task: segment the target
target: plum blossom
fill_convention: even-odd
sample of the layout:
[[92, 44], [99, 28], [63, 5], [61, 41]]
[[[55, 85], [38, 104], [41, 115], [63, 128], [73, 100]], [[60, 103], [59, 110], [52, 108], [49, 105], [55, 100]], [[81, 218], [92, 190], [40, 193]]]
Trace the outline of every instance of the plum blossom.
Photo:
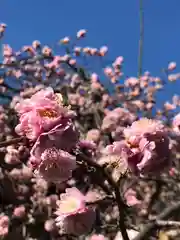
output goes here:
[[57, 203], [57, 211], [54, 213], [58, 216], [56, 219], [56, 225], [62, 229], [65, 233], [70, 234], [77, 235], [75, 236], [81, 235], [90, 231], [95, 220], [95, 211], [91, 208], [86, 206], [86, 201], [85, 197], [78, 189], [73, 187], [73, 188], [66, 189], [66, 193], [60, 195], [60, 199]]
[[129, 154], [128, 161], [129, 166], [133, 171], [137, 171], [143, 174], [148, 173], [153, 173], [158, 172], [163, 169], [170, 166], [171, 162], [170, 154], [169, 141], [168, 135], [166, 130], [164, 126], [160, 121], [156, 120], [152, 120], [145, 118], [143, 118], [137, 121], [136, 121], [129, 127], [124, 130], [124, 135], [128, 146], [131, 153]]
[[35, 173], [42, 177], [46, 180], [52, 182], [56, 182], [60, 183], [65, 181], [69, 179], [72, 175], [72, 171], [76, 168], [76, 158], [67, 152], [66, 152], [62, 150], [58, 150], [55, 148], [48, 148], [42, 153], [40, 158], [31, 158], [31, 163], [35, 169]]
[[72, 123], [72, 122], [65, 118], [59, 125], [52, 129], [48, 132], [42, 133], [39, 137], [31, 150], [30, 164], [35, 172], [44, 178], [49, 181], [56, 182], [62, 182], [66, 180], [71, 177], [71, 172], [75, 169], [76, 165], [75, 157], [68, 153], [76, 144], [78, 140], [79, 134]]
[[31, 140], [36, 140], [39, 136], [41, 133], [49, 131], [51, 129], [57, 125], [61, 123], [62, 119], [65, 117], [70, 117], [72, 116], [72, 112], [67, 109], [69, 108], [65, 108], [62, 103], [62, 96], [60, 95], [54, 94], [54, 92], [52, 88], [46, 88], [48, 89], [43, 89], [32, 96], [31, 98], [23, 100], [18, 103], [15, 108], [18, 113], [20, 117], [20, 120], [19, 118], [20, 123], [16, 126], [16, 132], [20, 135], [26, 135], [27, 138]]
[[180, 135], [180, 113], [178, 113], [174, 118], [172, 122], [172, 127], [175, 133], [179, 135]]
[[123, 154], [123, 149], [127, 146], [125, 146], [123, 141], [119, 142], [115, 142], [114, 144], [110, 145], [109, 145], [102, 151], [102, 155], [98, 161], [99, 164], [102, 165], [106, 165], [108, 170], [111, 171], [112, 177], [115, 181], [118, 181], [121, 176], [126, 172], [128, 168], [128, 164], [126, 155]]
[[125, 192], [124, 196], [128, 205], [128, 206], [132, 206], [139, 205], [143, 202], [139, 200], [138, 200], [136, 195], [137, 195], [135, 191], [134, 190], [130, 188], [131, 189], [129, 189]]
[[107, 240], [107, 239], [104, 235], [100, 234], [96, 234], [92, 235], [89, 239], [90, 240]]
[[168, 65], [168, 70], [171, 71], [175, 69], [176, 69], [176, 62], [170, 62]]
[[10, 221], [8, 216], [4, 215], [5, 216], [0, 216], [0, 237], [3, 237], [8, 234], [9, 229], [9, 225]]

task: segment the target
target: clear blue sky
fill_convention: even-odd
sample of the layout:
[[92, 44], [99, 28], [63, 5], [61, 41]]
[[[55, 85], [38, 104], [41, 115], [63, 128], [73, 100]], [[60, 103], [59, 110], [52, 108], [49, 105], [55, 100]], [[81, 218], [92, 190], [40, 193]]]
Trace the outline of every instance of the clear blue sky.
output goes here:
[[[32, 41], [37, 39], [44, 43], [51, 44], [65, 36], [73, 36], [77, 30], [84, 28], [88, 30], [88, 37], [85, 44], [97, 47], [104, 45], [109, 45], [109, 58], [113, 58], [121, 54], [125, 59], [125, 72], [127, 76], [137, 75], [137, 60], [139, 33], [139, 0], [75, 0], [29, 0], [1, 0], [0, 5], [0, 21], [5, 22], [8, 26], [4, 42], [9, 43], [13, 48], [17, 49], [23, 45], [31, 44]], [[144, 48], [144, 54], [143, 71], [148, 70], [155, 75], [159, 75], [163, 67], [166, 67], [169, 61], [177, 61], [179, 71], [180, 69], [180, 0], [144, 0], [145, 29]], [[180, 82], [177, 83], [166, 90], [169, 97], [173, 90], [180, 94]]]

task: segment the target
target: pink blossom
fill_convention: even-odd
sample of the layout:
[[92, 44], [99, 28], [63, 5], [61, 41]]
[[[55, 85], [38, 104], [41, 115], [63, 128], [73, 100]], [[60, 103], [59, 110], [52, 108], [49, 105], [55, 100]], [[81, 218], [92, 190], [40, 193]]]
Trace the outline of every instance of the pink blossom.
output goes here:
[[85, 36], [87, 32], [85, 29], [82, 29], [77, 32], [77, 37], [78, 39], [84, 37], [85, 37]]
[[61, 57], [59, 56], [54, 56], [54, 57], [53, 61], [45, 65], [46, 67], [51, 69], [52, 68], [56, 68], [60, 66], [61, 61]]
[[129, 127], [124, 130], [124, 135], [126, 140], [128, 144], [127, 145], [130, 150], [130, 154], [128, 158], [129, 167], [134, 171], [138, 171], [142, 173], [142, 174], [147, 173], [159, 173], [159, 171], [164, 169], [170, 166], [171, 162], [169, 144], [169, 140], [167, 132], [164, 126], [161, 122], [157, 120], [153, 120], [145, 118], [143, 118], [135, 122]]
[[168, 80], [172, 82], [176, 81], [176, 80], [180, 79], [180, 73], [176, 73], [174, 74], [169, 74], [168, 76]]
[[107, 240], [107, 239], [104, 235], [100, 234], [96, 235], [98, 234], [96, 234], [92, 235], [89, 239], [90, 240]]
[[106, 55], [108, 51], [108, 47], [106, 46], [102, 46], [99, 51], [100, 56], [105, 56]]
[[70, 120], [64, 119], [61, 123], [52, 129], [48, 132], [42, 133], [37, 140], [31, 150], [31, 164], [35, 171], [37, 173], [50, 181], [55, 181], [61, 182], [67, 180], [71, 176], [72, 170], [74, 170], [76, 164], [75, 162], [75, 158], [67, 152], [75, 146], [77, 142], [79, 137], [79, 133], [74, 126]]
[[1, 237], [7, 235], [9, 230], [9, 222], [10, 224], [9, 217], [7, 216], [0, 216], [0, 235]]
[[23, 218], [25, 216], [26, 212], [26, 210], [24, 206], [22, 205], [17, 207], [16, 207], [13, 212], [13, 215], [18, 218]]
[[36, 49], [41, 46], [41, 45], [40, 41], [36, 40], [32, 42], [32, 46], [35, 50]]
[[125, 59], [121, 56], [120, 56], [118, 57], [117, 57], [113, 64], [114, 67], [118, 67], [121, 66], [124, 60]]
[[44, 150], [41, 155], [40, 158], [32, 158], [31, 162], [35, 170], [35, 174], [37, 174], [42, 177], [46, 180], [52, 182], [59, 182], [59, 183], [63, 182], [67, 180], [72, 176], [72, 172], [76, 167], [76, 158], [67, 152], [63, 151], [64, 150], [59, 150], [55, 148], [49, 148]]
[[179, 135], [180, 135], [180, 113], [178, 113], [174, 118], [172, 122], [172, 125], [173, 131]]
[[132, 77], [128, 78], [125, 82], [125, 85], [128, 87], [133, 87], [139, 84], [139, 79], [138, 79], [134, 77]]
[[89, 130], [87, 134], [86, 139], [90, 141], [97, 142], [100, 140], [100, 131], [97, 129], [92, 129], [90, 130]]
[[130, 206], [139, 205], [143, 202], [139, 200], [138, 200], [136, 196], [136, 192], [132, 189], [131, 188], [126, 191], [124, 196], [128, 205]]
[[176, 69], [176, 62], [170, 62], [168, 65], [168, 70], [171, 71]]
[[53, 219], [48, 219], [44, 224], [44, 229], [48, 232], [53, 232], [51, 231], [55, 230], [56, 227], [55, 222]]
[[75, 55], [78, 56], [80, 55], [82, 49], [80, 48], [82, 47], [75, 47], [74, 50]]
[[71, 115], [70, 111], [62, 105], [62, 96], [60, 95], [54, 94], [53, 89], [49, 88], [40, 91], [33, 95], [30, 99], [26, 99], [21, 101], [17, 104], [15, 108], [18, 113], [20, 117], [19, 121], [21, 122], [16, 126], [16, 132], [20, 135], [24, 135], [31, 140], [36, 140], [41, 133], [47, 131], [51, 129], [55, 126], [61, 123], [62, 119], [70, 114]]
[[99, 77], [96, 73], [92, 73], [91, 78], [91, 80], [94, 84], [94, 82], [98, 82], [99, 78]]
[[13, 51], [11, 47], [7, 44], [4, 44], [3, 47], [3, 56], [6, 57], [11, 57], [13, 55]]
[[107, 67], [104, 69], [104, 73], [109, 77], [112, 77], [113, 75], [113, 69], [109, 67]]
[[66, 193], [60, 195], [61, 200], [57, 202], [57, 207], [58, 205], [57, 211], [54, 213], [58, 216], [56, 219], [56, 225], [64, 230], [64, 232], [68, 234], [81, 235], [90, 231], [95, 220], [95, 213], [93, 209], [86, 206], [85, 196], [76, 188], [72, 188], [70, 189], [66, 189]]
[[59, 41], [63, 44], [68, 44], [70, 42], [70, 38], [69, 37], [65, 37]]

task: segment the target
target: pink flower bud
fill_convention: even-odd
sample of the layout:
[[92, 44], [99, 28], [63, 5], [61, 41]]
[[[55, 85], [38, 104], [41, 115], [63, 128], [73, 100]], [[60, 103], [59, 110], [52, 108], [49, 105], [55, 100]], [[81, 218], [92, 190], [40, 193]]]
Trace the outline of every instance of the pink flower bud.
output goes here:
[[168, 66], [168, 70], [171, 71], [176, 69], [176, 62], [170, 62]]
[[23, 218], [25, 216], [26, 212], [26, 210], [24, 206], [22, 205], [23, 206], [16, 207], [13, 212], [13, 215], [18, 218]]
[[55, 230], [56, 227], [55, 222], [53, 219], [50, 219], [46, 221], [44, 225], [44, 229], [48, 232], [53, 232], [51, 231]]
[[85, 36], [87, 32], [85, 29], [82, 29], [77, 32], [77, 36], [78, 40], [80, 38], [86, 37]]

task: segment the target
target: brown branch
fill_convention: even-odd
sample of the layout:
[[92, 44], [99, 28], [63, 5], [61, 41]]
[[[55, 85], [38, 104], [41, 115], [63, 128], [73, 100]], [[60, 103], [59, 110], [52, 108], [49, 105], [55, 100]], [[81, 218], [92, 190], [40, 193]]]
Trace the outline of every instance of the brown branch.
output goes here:
[[15, 144], [16, 144], [24, 140], [26, 138], [22, 137], [18, 137], [20, 138], [16, 138], [9, 140], [0, 142], [0, 148]]
[[129, 238], [126, 230], [125, 219], [125, 211], [124, 211], [126, 206], [121, 197], [118, 185], [117, 185], [111, 177], [106, 171], [106, 170], [97, 163], [85, 155], [83, 154], [78, 154], [77, 157], [82, 160], [83, 160], [90, 166], [95, 168], [97, 172], [101, 173], [108, 182], [112, 187], [114, 191], [116, 200], [118, 206], [119, 212], [119, 225], [123, 239], [124, 240], [129, 240]]
[[166, 219], [167, 218], [172, 217], [174, 213], [180, 209], [180, 202], [177, 203], [165, 209], [162, 213], [157, 216], [156, 221], [148, 223], [144, 228], [144, 230], [139, 233], [133, 240], [147, 240], [147, 238], [153, 230], [154, 231], [156, 230], [160, 227], [157, 225], [157, 221]]

